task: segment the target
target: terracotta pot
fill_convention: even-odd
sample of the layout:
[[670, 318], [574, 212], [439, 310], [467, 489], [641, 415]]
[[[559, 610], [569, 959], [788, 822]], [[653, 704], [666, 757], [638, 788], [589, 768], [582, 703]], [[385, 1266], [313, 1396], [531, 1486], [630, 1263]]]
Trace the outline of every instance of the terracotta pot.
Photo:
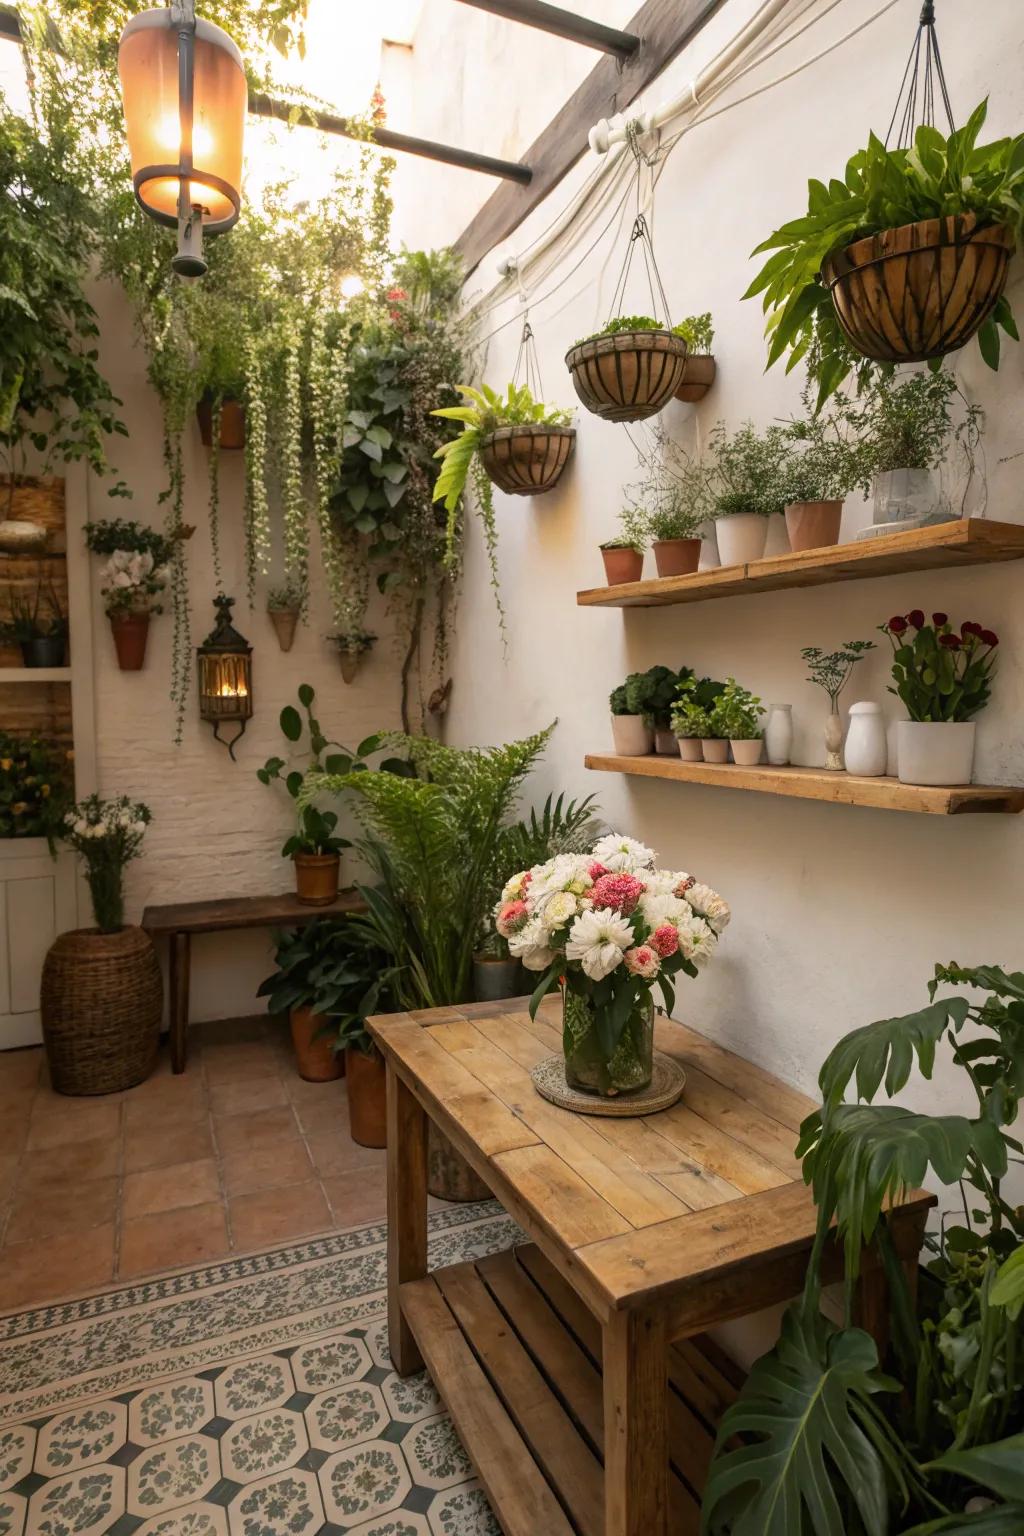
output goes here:
[[120, 671], [140, 671], [144, 666], [150, 621], [149, 613], [124, 613], [108, 615]]
[[698, 570], [701, 550], [701, 540], [696, 538], [656, 540], [653, 545], [658, 577], [667, 577], [691, 574]]
[[612, 715], [611, 719], [614, 750], [617, 755], [634, 756], [649, 755], [653, 747], [653, 731], [646, 726], [641, 715], [630, 715]]
[[384, 1059], [374, 1046], [369, 1054], [355, 1047], [347, 1047], [345, 1054], [345, 1070], [347, 1081], [350, 1133], [354, 1141], [365, 1147], [384, 1148], [387, 1144], [386, 1113], [386, 1069]]
[[[219, 448], [230, 450], [242, 450], [245, 445], [245, 407], [237, 400], [225, 398], [221, 406]], [[205, 395], [197, 406], [196, 412], [199, 423], [202, 443], [209, 449], [213, 444], [213, 398]]]
[[701, 741], [702, 757], [705, 762], [712, 763], [727, 763], [729, 756], [729, 743], [726, 739], [714, 738], [703, 738]]
[[483, 467], [494, 484], [505, 493], [532, 496], [546, 493], [555, 487], [573, 451], [576, 433], [574, 428], [537, 425], [524, 425], [500, 428], [481, 439], [478, 449]]
[[295, 868], [297, 899], [303, 904], [317, 906], [330, 905], [338, 897], [340, 866], [340, 854], [317, 854], [297, 853], [292, 856]]
[[698, 738], [678, 737], [678, 747], [680, 756], [683, 761], [698, 762], [703, 760], [702, 741]]
[[299, 609], [267, 608], [268, 616], [275, 630], [281, 653], [288, 653], [292, 647], [299, 615]]
[[618, 546], [610, 547], [602, 546], [601, 551], [607, 582], [611, 586], [640, 580], [642, 576], [644, 555], [642, 551], [631, 548]]
[[115, 933], [105, 934], [94, 928], [74, 930], [61, 934], [50, 948], [43, 966], [40, 995], [42, 1029], [53, 1089], [65, 1095], [91, 1095], [119, 1092], [147, 1079], [156, 1062], [163, 1001], [161, 970], [152, 942], [140, 928], [127, 925]]
[[675, 398], [688, 403], [693, 403], [703, 398], [710, 388], [716, 377], [716, 365], [714, 357], [710, 355], [689, 354], [686, 359], [682, 381], [675, 393]]
[[492, 1193], [488, 1187], [439, 1129], [431, 1120], [428, 1124], [428, 1192], [437, 1198], [452, 1202], [467, 1203], [492, 1199]]
[[751, 767], [758, 765], [761, 759], [762, 745], [762, 737], [750, 739], [735, 739], [730, 741], [734, 761], [737, 765]]
[[686, 342], [668, 330], [658, 329], [623, 332], [590, 338], [571, 348], [564, 357], [577, 393], [586, 408], [603, 419], [616, 422], [641, 420], [656, 414], [670, 401], [682, 381], [687, 352]]
[[785, 507], [785, 520], [791, 549], [795, 552], [834, 545], [838, 544], [843, 506], [842, 499], [791, 503]]
[[290, 1010], [290, 1027], [299, 1075], [304, 1081], [323, 1082], [336, 1080], [343, 1075], [343, 1058], [332, 1049], [333, 1035], [320, 1032], [327, 1022], [326, 1015], [315, 1013], [310, 1007], [295, 1007]]
[[978, 229], [975, 214], [926, 220], [886, 230], [857, 241], [827, 258], [822, 265], [822, 280], [829, 289], [841, 327], [858, 352], [873, 359], [900, 363], [930, 360], [962, 347], [988, 318], [1003, 291], [1016, 238], [1007, 226], [996, 225]]

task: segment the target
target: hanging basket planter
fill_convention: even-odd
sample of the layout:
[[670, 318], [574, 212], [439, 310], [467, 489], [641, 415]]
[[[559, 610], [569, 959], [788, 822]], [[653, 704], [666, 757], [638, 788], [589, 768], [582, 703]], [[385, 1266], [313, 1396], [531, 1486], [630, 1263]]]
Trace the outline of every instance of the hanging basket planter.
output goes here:
[[977, 229], [973, 213], [903, 225], [866, 237], [825, 259], [821, 278], [831, 294], [839, 324], [854, 347], [865, 356], [880, 361], [902, 363], [929, 361], [961, 348], [980, 329], [1002, 295], [1015, 242], [1011, 229], [1000, 224]]
[[[242, 450], [245, 446], [245, 412], [243, 404], [236, 399], [224, 398], [221, 405], [219, 447], [226, 450]], [[203, 445], [208, 448], [213, 447], [213, 425], [214, 403], [213, 396], [208, 394], [199, 401], [196, 410]]]
[[147, 612], [134, 612], [108, 613], [108, 618], [117, 656], [119, 670], [124, 671], [140, 671], [144, 666], [151, 615]]
[[642, 420], [659, 412], [676, 393], [682, 382], [687, 356], [687, 344], [668, 329], [643, 329], [593, 337], [572, 347], [564, 357], [578, 396], [587, 409], [604, 420], [619, 422]]
[[500, 490], [513, 495], [537, 496], [555, 488], [574, 450], [576, 431], [571, 427], [520, 425], [499, 428], [479, 440], [478, 451], [481, 462], [489, 478]]
[[686, 358], [681, 382], [675, 392], [675, 398], [683, 402], [692, 403], [699, 401], [706, 395], [716, 378], [716, 360], [712, 355], [690, 353]]
[[347, 634], [335, 634], [330, 637], [338, 652], [341, 672], [343, 680], [346, 684], [354, 683], [362, 661], [372, 648], [376, 641], [376, 635], [362, 632]]

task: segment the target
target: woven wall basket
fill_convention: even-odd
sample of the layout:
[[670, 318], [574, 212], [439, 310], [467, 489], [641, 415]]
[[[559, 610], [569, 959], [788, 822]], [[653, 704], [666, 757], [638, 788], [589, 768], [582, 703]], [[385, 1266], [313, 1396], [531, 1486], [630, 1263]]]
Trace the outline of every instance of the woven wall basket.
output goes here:
[[830, 291], [840, 324], [855, 348], [865, 356], [881, 361], [918, 362], [940, 357], [963, 346], [987, 319], [1003, 291], [1014, 243], [1013, 233], [1004, 225], [978, 229], [973, 215], [923, 221], [888, 230], [858, 241], [825, 260], [821, 277]]
[[674, 395], [682, 382], [687, 354], [686, 342], [668, 330], [640, 330], [593, 338], [572, 347], [564, 357], [579, 398], [588, 410], [606, 420], [618, 422], [640, 420], [659, 412]]
[[573, 451], [576, 433], [572, 427], [532, 426], [501, 427], [479, 441], [480, 458], [487, 475], [505, 493], [532, 496], [542, 494], [554, 488]]
[[45, 958], [41, 986], [41, 1011], [44, 1040], [53, 1086], [57, 1092], [72, 1095], [91, 1095], [120, 1091], [143, 1081], [152, 1071], [156, 1058], [162, 1014], [162, 979], [155, 951], [149, 937], [138, 927], [127, 926], [116, 934], [101, 934], [95, 929], [76, 929], [59, 935]]

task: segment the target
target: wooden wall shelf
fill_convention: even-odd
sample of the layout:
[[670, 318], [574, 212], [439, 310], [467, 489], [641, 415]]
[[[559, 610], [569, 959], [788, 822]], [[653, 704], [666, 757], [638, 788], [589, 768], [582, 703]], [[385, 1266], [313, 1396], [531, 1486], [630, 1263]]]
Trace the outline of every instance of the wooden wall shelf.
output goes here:
[[577, 605], [595, 607], [646, 607], [700, 602], [719, 598], [966, 565], [994, 563], [1024, 558], [1024, 525], [969, 518], [935, 527], [883, 536], [866, 541], [777, 556], [742, 565], [723, 567], [685, 576], [657, 578], [578, 591]]
[[1024, 809], [1024, 787], [971, 785], [948, 787], [906, 786], [893, 777], [865, 778], [839, 772], [798, 766], [745, 768], [732, 764], [691, 763], [672, 756], [633, 757], [590, 753], [585, 759], [586, 768], [636, 776], [757, 792], [838, 804], [939, 815], [990, 814], [1020, 814]]
[[70, 682], [72, 676], [71, 667], [47, 668], [13, 667], [0, 667], [0, 683], [43, 683]]

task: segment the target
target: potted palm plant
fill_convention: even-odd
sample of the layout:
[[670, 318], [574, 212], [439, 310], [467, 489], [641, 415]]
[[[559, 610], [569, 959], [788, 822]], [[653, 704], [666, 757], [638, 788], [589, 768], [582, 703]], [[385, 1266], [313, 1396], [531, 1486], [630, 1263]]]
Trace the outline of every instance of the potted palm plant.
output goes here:
[[681, 382], [675, 392], [675, 398], [688, 403], [697, 402], [706, 395], [716, 377], [716, 362], [712, 352], [714, 329], [710, 312], [688, 317], [673, 327], [673, 332], [687, 343], [687, 353]]
[[749, 421], [730, 435], [723, 422], [718, 422], [709, 439], [710, 482], [720, 563], [724, 566], [743, 565], [763, 557], [767, 541], [769, 518], [783, 513], [786, 495], [782, 475], [788, 445], [784, 428], [773, 426], [759, 433]]
[[556, 486], [576, 443], [571, 410], [551, 407], [534, 399], [528, 385], [510, 383], [504, 398], [484, 384], [479, 391], [463, 384], [457, 387], [468, 404], [434, 410], [433, 415], [464, 424], [462, 433], [436, 450], [442, 466], [434, 492], [434, 500], [443, 499], [450, 514], [458, 506], [474, 459], [488, 480], [508, 494], [533, 496], [547, 493]]
[[682, 382], [688, 347], [683, 337], [650, 316], [621, 316], [608, 321], [601, 330], [571, 347], [564, 357], [579, 398], [587, 409], [607, 421], [622, 422], [641, 420], [658, 413], [672, 398]]
[[974, 716], [988, 703], [997, 659], [998, 635], [974, 621], [967, 621], [955, 630], [944, 612], [935, 612], [928, 623], [922, 609], [891, 617], [881, 628], [893, 647], [893, 685], [888, 689], [904, 703], [910, 719], [897, 723], [898, 776], [902, 783], [929, 785], [967, 784], [971, 782], [975, 734]]

